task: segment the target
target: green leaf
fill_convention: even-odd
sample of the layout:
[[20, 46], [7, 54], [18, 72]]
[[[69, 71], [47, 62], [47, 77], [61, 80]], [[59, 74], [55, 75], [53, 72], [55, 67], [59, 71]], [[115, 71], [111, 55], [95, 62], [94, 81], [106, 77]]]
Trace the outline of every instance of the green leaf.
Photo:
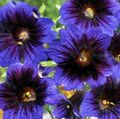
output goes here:
[[46, 6], [43, 2], [41, 6], [39, 9], [40, 15], [41, 13], [42, 17], [46, 9]]
[[7, 68], [0, 67], [0, 83], [3, 83], [5, 81], [6, 71]]
[[55, 73], [55, 71], [53, 71], [49, 73], [48, 76], [48, 77], [53, 78]]
[[8, 2], [10, 1], [8, 0], [0, 0], [0, 6], [3, 6], [4, 5]]
[[56, 67], [58, 65], [53, 61], [44, 61], [40, 63], [43, 67]]

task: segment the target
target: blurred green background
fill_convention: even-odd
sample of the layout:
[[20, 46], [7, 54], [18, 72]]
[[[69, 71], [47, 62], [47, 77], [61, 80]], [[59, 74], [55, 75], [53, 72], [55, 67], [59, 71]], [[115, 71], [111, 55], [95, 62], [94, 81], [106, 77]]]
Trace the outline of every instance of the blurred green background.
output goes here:
[[55, 23], [55, 27], [53, 28], [57, 31], [60, 29], [58, 28], [62, 26], [61, 25], [58, 21], [59, 17], [59, 10], [61, 6], [65, 1], [66, 0], [0, 0], [0, 6], [2, 6], [8, 2], [11, 1], [22, 1], [26, 2], [31, 5], [33, 6], [37, 6], [39, 10], [39, 12], [42, 14], [40, 15], [44, 17], [48, 17], [51, 18]]

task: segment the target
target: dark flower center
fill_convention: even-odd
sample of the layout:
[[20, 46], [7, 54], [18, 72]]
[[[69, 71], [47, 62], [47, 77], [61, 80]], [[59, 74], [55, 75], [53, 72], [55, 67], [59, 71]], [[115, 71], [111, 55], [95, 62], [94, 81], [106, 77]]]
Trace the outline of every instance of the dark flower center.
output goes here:
[[30, 35], [28, 29], [22, 28], [18, 28], [20, 29], [15, 30], [15, 32], [13, 32], [13, 36], [15, 36], [15, 39], [18, 45], [23, 45], [23, 43], [27, 41], [30, 37]]
[[115, 105], [115, 103], [107, 100], [104, 100], [100, 101], [100, 108], [103, 109], [103, 110]]
[[84, 13], [86, 17], [90, 18], [91, 20], [93, 18], [95, 13], [93, 9], [88, 7], [85, 11]]
[[91, 60], [91, 53], [88, 51], [83, 50], [80, 54], [79, 58], [78, 59], [81, 66], [86, 66], [90, 64]]
[[21, 101], [23, 102], [27, 102], [36, 101], [36, 94], [34, 90], [32, 88], [28, 87], [24, 89], [21, 95]]

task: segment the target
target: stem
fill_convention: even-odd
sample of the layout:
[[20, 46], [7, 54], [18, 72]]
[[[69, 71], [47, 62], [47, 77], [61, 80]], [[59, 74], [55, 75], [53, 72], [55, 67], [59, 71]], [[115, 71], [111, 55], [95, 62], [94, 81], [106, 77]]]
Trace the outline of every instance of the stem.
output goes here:
[[46, 109], [49, 114], [51, 118], [52, 119], [54, 119], [50, 110], [46, 107], [45, 109]]

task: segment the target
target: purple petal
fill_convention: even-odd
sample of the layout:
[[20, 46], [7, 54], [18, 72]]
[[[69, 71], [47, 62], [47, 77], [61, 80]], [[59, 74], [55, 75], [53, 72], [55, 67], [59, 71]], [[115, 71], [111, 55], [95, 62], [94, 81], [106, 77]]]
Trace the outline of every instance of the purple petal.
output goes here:
[[[104, 19], [99, 21], [100, 22], [100, 26], [103, 33], [109, 35], [109, 36], [113, 36], [114, 34], [114, 30], [117, 30], [119, 24], [117, 20], [114, 16], [107, 16], [102, 18]], [[109, 29], [109, 30], [108, 31], [108, 29]]]
[[84, 117], [89, 117], [93, 116], [97, 117], [98, 112], [97, 111], [93, 105], [92, 106], [93, 97], [91, 93], [86, 93], [86, 94], [83, 101], [81, 105], [80, 112], [80, 114]]
[[97, 86], [105, 84], [107, 80], [105, 76], [101, 75], [98, 77], [98, 80], [94, 80], [91, 78], [88, 80], [87, 81], [88, 85], [89, 83], [91, 87], [99, 87]]
[[77, 80], [72, 79], [74, 80], [69, 79], [70, 77], [69, 78], [65, 75], [67, 74], [63, 74], [65, 73], [61, 70], [63, 69], [57, 68], [56, 71], [54, 78], [54, 79], [56, 83], [56, 85], [64, 85], [64, 88], [67, 90], [71, 90], [77, 88], [75, 89], [79, 89], [83, 88], [83, 83], [84, 82], [80, 81], [80, 79], [75, 79]]
[[43, 61], [47, 59], [47, 55], [43, 49], [43, 48], [38, 47], [34, 47], [30, 42], [26, 47], [25, 45], [23, 52], [24, 50], [24, 63], [27, 64], [36, 64], [40, 62], [38, 61]]
[[21, 78], [25, 75], [23, 74], [29, 74], [30, 78], [28, 79], [31, 80], [35, 78], [37, 74], [38, 70], [36, 67], [29, 65], [24, 65], [20, 63], [16, 63], [18, 64], [14, 64], [9, 67], [7, 71], [7, 80], [12, 81], [16, 80], [18, 83], [18, 84], [21, 83], [21, 82], [23, 78]]

